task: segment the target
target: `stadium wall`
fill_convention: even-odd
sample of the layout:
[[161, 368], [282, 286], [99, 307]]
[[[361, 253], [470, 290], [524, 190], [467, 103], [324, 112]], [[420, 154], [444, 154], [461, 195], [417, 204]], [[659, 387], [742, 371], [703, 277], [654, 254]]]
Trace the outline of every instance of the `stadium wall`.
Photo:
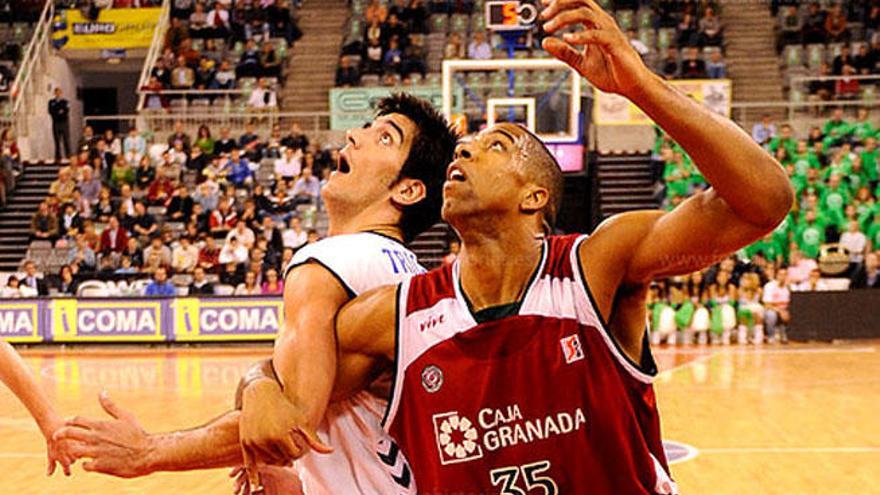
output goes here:
[[880, 291], [873, 289], [855, 289], [846, 291], [794, 292], [792, 295], [790, 308], [792, 319], [788, 335], [791, 340], [806, 341], [829, 341], [841, 339], [862, 339], [879, 337], [880, 321]]

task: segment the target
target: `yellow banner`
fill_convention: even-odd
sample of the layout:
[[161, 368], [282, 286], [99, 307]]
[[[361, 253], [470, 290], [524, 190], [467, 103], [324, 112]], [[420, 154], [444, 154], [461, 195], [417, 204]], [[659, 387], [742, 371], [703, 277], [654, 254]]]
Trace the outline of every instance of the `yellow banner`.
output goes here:
[[133, 9], [102, 9], [95, 21], [84, 18], [80, 10], [72, 9], [65, 10], [56, 19], [53, 41], [56, 47], [66, 49], [121, 49], [148, 48], [151, 43], [154, 31], [160, 15], [161, 8], [135, 8]]
[[[652, 120], [647, 116], [634, 104], [624, 97], [595, 90], [595, 97], [593, 119], [595, 125], [653, 125]], [[674, 86], [697, 101], [701, 103], [720, 114], [730, 118], [731, 110], [731, 80], [677, 80], [669, 82]]]

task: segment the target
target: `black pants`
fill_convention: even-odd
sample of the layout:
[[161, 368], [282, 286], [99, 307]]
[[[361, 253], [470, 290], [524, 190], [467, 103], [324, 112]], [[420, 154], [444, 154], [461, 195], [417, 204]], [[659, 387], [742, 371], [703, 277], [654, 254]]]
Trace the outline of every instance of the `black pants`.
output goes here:
[[[55, 161], [69, 157], [70, 153], [69, 148], [69, 124], [66, 122], [53, 122], [53, 136], [55, 148]], [[61, 155], [61, 148], [63, 144], [64, 156]]]

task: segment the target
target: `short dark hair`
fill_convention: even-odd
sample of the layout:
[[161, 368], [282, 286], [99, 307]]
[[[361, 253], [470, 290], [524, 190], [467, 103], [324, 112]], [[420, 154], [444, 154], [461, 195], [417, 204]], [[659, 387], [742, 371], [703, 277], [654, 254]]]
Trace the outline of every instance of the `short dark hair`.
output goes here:
[[524, 126], [521, 126], [529, 137], [529, 143], [523, 146], [530, 146], [533, 150], [525, 150], [529, 158], [524, 164], [531, 179], [538, 185], [547, 189], [549, 197], [547, 204], [542, 210], [544, 227], [548, 235], [552, 233], [556, 226], [557, 217], [562, 204], [564, 189], [564, 177], [559, 163], [541, 138]]
[[400, 225], [405, 242], [409, 242], [439, 221], [443, 199], [442, 194], [447, 168], [452, 161], [457, 139], [455, 132], [451, 129], [443, 115], [433, 107], [429, 101], [404, 93], [397, 93], [380, 100], [378, 106], [378, 115], [383, 116], [396, 113], [405, 116], [413, 122], [418, 130], [412, 141], [409, 153], [401, 169], [398, 180], [409, 178], [419, 180], [425, 185], [426, 197], [418, 203], [403, 207]]

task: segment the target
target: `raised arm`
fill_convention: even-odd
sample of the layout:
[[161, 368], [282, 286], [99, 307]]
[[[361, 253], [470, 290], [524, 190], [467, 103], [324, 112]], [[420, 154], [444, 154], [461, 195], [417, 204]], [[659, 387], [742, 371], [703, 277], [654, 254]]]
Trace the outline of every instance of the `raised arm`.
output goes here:
[[732, 121], [710, 111], [656, 76], [645, 66], [613, 19], [592, 0], [545, 0], [545, 29], [552, 33], [568, 26], [581, 25], [585, 30], [563, 35], [563, 39], [549, 38], [543, 42], [547, 50], [576, 69], [602, 91], [621, 94], [636, 104], [687, 151], [712, 188], [694, 195], [671, 212], [641, 211], [616, 216], [603, 223], [580, 250], [581, 261], [602, 313], [609, 317], [614, 300], [627, 291], [638, 293], [651, 279], [690, 272], [718, 261], [726, 255], [758, 239], [771, 230], [785, 217], [793, 202], [792, 189], [783, 168]]

